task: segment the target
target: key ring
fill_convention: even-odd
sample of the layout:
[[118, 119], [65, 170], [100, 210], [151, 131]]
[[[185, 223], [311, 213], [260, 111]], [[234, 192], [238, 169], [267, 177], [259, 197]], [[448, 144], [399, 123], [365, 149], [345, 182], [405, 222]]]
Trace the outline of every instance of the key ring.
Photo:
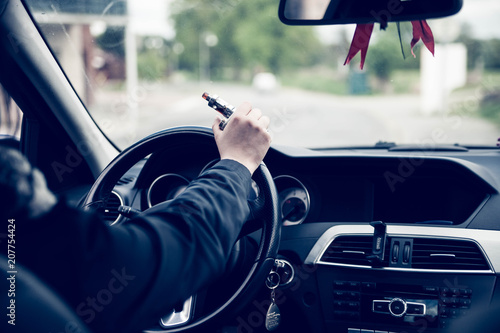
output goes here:
[[273, 271], [271, 271], [268, 276], [265, 282], [267, 287], [272, 290], [278, 287], [280, 283], [280, 276], [277, 272]]

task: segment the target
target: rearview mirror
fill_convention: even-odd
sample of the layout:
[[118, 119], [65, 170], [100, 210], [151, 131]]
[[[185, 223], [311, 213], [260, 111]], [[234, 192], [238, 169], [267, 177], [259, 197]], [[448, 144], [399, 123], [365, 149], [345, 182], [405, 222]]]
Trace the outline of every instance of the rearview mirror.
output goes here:
[[369, 23], [374, 22], [385, 23], [395, 21], [409, 21], [443, 17], [455, 14], [461, 9], [464, 0], [280, 0], [279, 17], [282, 22], [289, 25], [326, 25], [359, 23]]

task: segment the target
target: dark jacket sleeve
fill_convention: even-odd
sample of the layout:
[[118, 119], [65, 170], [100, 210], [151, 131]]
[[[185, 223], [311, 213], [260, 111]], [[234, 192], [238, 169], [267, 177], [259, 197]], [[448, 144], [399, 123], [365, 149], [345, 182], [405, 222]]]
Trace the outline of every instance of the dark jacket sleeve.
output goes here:
[[249, 212], [246, 200], [250, 189], [250, 173], [244, 166], [234, 161], [224, 160], [205, 172], [164, 209], [150, 211], [122, 225], [109, 227], [94, 214], [88, 214], [60, 203], [44, 218], [26, 223], [19, 222], [18, 260], [46, 281], [66, 299], [83, 321], [87, 323], [93, 331], [134, 331], [156, 323], [161, 316], [168, 314], [174, 304], [185, 299], [223, 274], [230, 251]]

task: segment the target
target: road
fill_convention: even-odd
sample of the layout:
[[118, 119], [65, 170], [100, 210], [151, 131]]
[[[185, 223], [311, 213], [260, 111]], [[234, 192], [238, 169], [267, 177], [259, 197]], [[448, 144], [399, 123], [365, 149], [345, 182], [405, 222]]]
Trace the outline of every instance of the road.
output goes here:
[[270, 131], [273, 137], [273, 143], [306, 147], [328, 147], [339, 146], [372, 145], [379, 141], [422, 144], [459, 143], [466, 144], [495, 145], [500, 133], [498, 127], [475, 115], [474, 107], [469, 104], [458, 105], [459, 112], [446, 114], [424, 115], [419, 112], [419, 95], [365, 96], [337, 96], [282, 87], [274, 92], [262, 93], [248, 86], [217, 83], [180, 83], [167, 84], [147, 83], [141, 85], [132, 93], [109, 92], [96, 94], [96, 103], [90, 107], [95, 118], [107, 134], [123, 148], [149, 134], [164, 128], [186, 124], [210, 126], [217, 112], [208, 109], [206, 101], [200, 97], [204, 91], [218, 95], [235, 106], [244, 101], [250, 101], [254, 106], [262, 109], [271, 119]]

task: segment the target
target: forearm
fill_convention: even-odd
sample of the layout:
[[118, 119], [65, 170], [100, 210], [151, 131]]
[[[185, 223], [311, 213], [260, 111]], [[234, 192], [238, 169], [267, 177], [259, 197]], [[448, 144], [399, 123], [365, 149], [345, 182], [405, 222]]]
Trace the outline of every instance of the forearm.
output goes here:
[[193, 182], [187, 190], [162, 211], [143, 214], [137, 219], [119, 226], [109, 227], [93, 215], [86, 214], [60, 204], [42, 220], [28, 221], [19, 233], [25, 245], [19, 259], [56, 289], [70, 304], [77, 313], [92, 329], [127, 330], [135, 329], [155, 323], [161, 315], [167, 314], [175, 303], [186, 298], [223, 273], [229, 253], [248, 214], [247, 197], [250, 186], [250, 175], [246, 168], [235, 162], [225, 161]]

